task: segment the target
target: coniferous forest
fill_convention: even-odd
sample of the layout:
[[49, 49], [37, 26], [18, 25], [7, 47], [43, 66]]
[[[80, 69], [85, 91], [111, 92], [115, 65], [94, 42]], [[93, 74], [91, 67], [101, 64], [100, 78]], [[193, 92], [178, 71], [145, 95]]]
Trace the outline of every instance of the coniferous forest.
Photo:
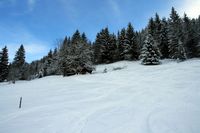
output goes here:
[[197, 19], [189, 18], [186, 13], [182, 18], [174, 8], [172, 8], [169, 18], [160, 18], [157, 12], [154, 17], [150, 18], [147, 26], [140, 31], [135, 31], [134, 26], [130, 23], [128, 23], [127, 27], [120, 29], [117, 34], [109, 32], [109, 27], [102, 28], [97, 34], [94, 42], [89, 41], [85, 33], [81, 33], [77, 29], [72, 36], [66, 36], [63, 40], [58, 42], [58, 47], [48, 52], [48, 54], [41, 59], [28, 63], [26, 61], [26, 52], [23, 45], [19, 47], [12, 62], [9, 62], [8, 54], [8, 50], [6, 46], [0, 51], [0, 82], [6, 81], [27, 80], [31, 80], [36, 78], [40, 78], [51, 75], [59, 75], [68, 76], [78, 74], [82, 74], [91, 73], [95, 69], [93, 65], [109, 63], [125, 60], [134, 61], [141, 60], [141, 64], [146, 65], [159, 65], [161, 59], [172, 59], [179, 62], [192, 58], [196, 58], [200, 57], [200, 15]]

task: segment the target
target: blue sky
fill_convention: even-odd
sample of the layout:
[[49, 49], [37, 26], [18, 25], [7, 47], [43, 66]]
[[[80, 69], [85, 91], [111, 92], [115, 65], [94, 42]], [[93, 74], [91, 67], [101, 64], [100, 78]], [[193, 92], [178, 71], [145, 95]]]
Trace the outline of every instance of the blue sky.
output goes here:
[[104, 27], [108, 26], [111, 32], [116, 32], [120, 29], [127, 26], [128, 22], [131, 22], [136, 30], [139, 30], [145, 27], [147, 23], [149, 18], [153, 16], [157, 12], [162, 17], [168, 17], [172, 6], [174, 6], [181, 16], [182, 16], [184, 12], [188, 13], [189, 17], [197, 17], [200, 12], [200, 0], [128, 0], [0, 0], [0, 49], [7, 45], [9, 49], [10, 60], [12, 60], [14, 55], [20, 44], [24, 44], [26, 51], [26, 58], [28, 62], [33, 60], [38, 59], [47, 54], [50, 48], [56, 47], [56, 41], [67, 36], [72, 35], [75, 30], [78, 29], [82, 32], [85, 32], [87, 36], [90, 40], [94, 41], [97, 32]]

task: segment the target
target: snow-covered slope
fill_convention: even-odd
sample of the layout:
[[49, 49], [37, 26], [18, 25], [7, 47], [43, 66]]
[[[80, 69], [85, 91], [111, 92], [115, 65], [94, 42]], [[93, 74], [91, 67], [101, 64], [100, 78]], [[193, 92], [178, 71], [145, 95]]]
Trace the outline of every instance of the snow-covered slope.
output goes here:
[[[200, 60], [194, 59], [179, 63], [168, 61], [163, 61], [162, 65], [154, 66], [143, 66], [136, 62], [122, 62], [106, 65], [98, 65], [95, 74], [89, 75], [78, 75], [64, 78], [61, 76], [52, 76], [30, 81], [21, 81], [14, 84], [8, 84], [6, 83], [0, 84], [0, 133], [200, 133]], [[18, 109], [19, 100], [21, 96], [23, 97], [22, 108]], [[122, 67], [125, 69], [113, 71], [115, 67]], [[108, 73], [102, 73], [105, 68], [107, 68]]]

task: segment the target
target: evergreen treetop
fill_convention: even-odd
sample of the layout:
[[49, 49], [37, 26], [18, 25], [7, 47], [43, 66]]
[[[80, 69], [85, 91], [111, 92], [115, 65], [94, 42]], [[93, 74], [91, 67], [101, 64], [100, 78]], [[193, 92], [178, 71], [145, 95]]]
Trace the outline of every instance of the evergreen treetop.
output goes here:
[[16, 53], [13, 63], [14, 64], [17, 66], [23, 66], [21, 65], [25, 64], [25, 50], [23, 45], [22, 44]]

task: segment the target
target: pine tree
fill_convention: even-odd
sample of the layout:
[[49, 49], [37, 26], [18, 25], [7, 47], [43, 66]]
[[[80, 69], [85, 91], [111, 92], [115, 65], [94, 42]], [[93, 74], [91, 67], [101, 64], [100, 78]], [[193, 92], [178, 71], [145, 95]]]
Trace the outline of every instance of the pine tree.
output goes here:
[[80, 49], [78, 58], [79, 60], [78, 73], [83, 74], [85, 74], [87, 72], [91, 73], [94, 69], [92, 61], [93, 52], [91, 47], [92, 46], [87, 43], [85, 43], [87, 42], [83, 40], [79, 42], [79, 47]]
[[112, 53], [115, 53], [117, 49], [116, 40], [116, 36], [114, 34], [110, 34], [108, 28], [106, 28], [99, 31], [101, 32], [97, 34], [95, 42], [94, 50], [94, 54], [96, 58], [96, 62], [97, 64], [104, 63], [110, 63], [115, 61], [115, 54]]
[[110, 44], [108, 47], [110, 59], [110, 62], [114, 62], [118, 60], [119, 57], [118, 56], [117, 41], [116, 35], [113, 33], [114, 34], [110, 34], [110, 40], [109, 44]]
[[144, 43], [141, 53], [140, 57], [141, 61], [142, 64], [145, 65], [156, 65], [160, 64], [159, 58], [160, 59], [159, 51], [156, 45], [155, 44], [154, 39], [153, 41], [153, 36], [150, 34], [148, 34], [145, 41], [144, 42]]
[[87, 72], [91, 72], [93, 71], [92, 62], [92, 51], [90, 45], [85, 41], [87, 40], [86, 35], [83, 40], [83, 36], [81, 37], [79, 32], [76, 31], [73, 35], [72, 37], [72, 41], [68, 38], [66, 37], [64, 40], [59, 53], [60, 61], [60, 63], [59, 64], [63, 74], [63, 76], [68, 76], [76, 74], [84, 74]]
[[197, 55], [195, 56], [200, 57], [200, 41], [199, 41], [196, 47], [197, 51], [196, 49], [197, 54], [196, 52]]
[[85, 33], [83, 32], [81, 36], [81, 38], [84, 43], [88, 43], [88, 40]]
[[93, 62], [94, 64], [98, 64], [102, 63], [102, 61], [100, 49], [101, 44], [100, 37], [100, 33], [97, 33], [95, 42], [94, 43], [92, 47], [94, 52]]
[[175, 55], [177, 59], [178, 62], [186, 60], [186, 58], [187, 58], [185, 49], [183, 45], [183, 42], [180, 40], [179, 39], [178, 46], [178, 50], [176, 55]]
[[13, 63], [18, 67], [19, 67], [25, 64], [25, 50], [23, 45], [22, 44], [16, 53]]
[[50, 50], [48, 54], [45, 58], [44, 66], [43, 68], [45, 71], [44, 75], [43, 73], [44, 76], [55, 75], [60, 74], [59, 67], [59, 63], [58, 59], [59, 61], [57, 50], [57, 49], [56, 47], [52, 53], [52, 50]]
[[139, 56], [139, 51], [138, 44], [136, 44], [137, 40], [136, 42], [136, 38], [134, 30], [132, 25], [130, 24], [132, 23], [129, 23], [126, 31], [126, 36], [124, 48], [124, 59], [129, 60], [137, 60]]
[[156, 27], [155, 29], [156, 26], [153, 18], [150, 18], [149, 21], [147, 28], [148, 31], [146, 31], [154, 37], [155, 35], [155, 31]]
[[160, 37], [161, 33], [161, 28], [162, 24], [159, 16], [156, 12], [155, 19], [155, 32], [153, 37], [159, 48], [160, 46], [161, 48], [160, 44], [161, 46], [160, 42], [161, 44], [161, 35]]
[[1, 60], [2, 58], [2, 51], [0, 51], [0, 82], [4, 81], [2, 80], [2, 76], [1, 76], [3, 73], [3, 69], [2, 71], [3, 65]]
[[200, 57], [200, 14], [198, 18], [196, 21], [196, 26], [194, 29], [194, 25], [192, 25], [194, 30], [195, 29], [196, 29], [195, 32], [196, 33], [195, 36], [196, 40], [195, 38], [196, 48], [195, 46], [196, 50], [196, 55], [194, 56], [199, 57]]
[[71, 41], [73, 45], [74, 44], [75, 45], [80, 39], [81, 41], [81, 36], [79, 30], [75, 30], [77, 31], [73, 34]]
[[40, 78], [43, 76], [41, 75], [39, 75], [40, 68], [39, 67], [39, 62], [41, 61], [33, 61], [30, 63], [29, 70], [29, 79], [31, 80], [37, 78], [41, 77]]
[[183, 37], [184, 35], [183, 40], [183, 44], [186, 49], [187, 57], [191, 58], [194, 57], [195, 57], [196, 52], [196, 48], [194, 47], [196, 47], [194, 35], [195, 32], [192, 27], [191, 20], [186, 16], [188, 15], [184, 14], [183, 23]]
[[108, 48], [110, 44], [110, 34], [108, 28], [103, 29], [100, 33], [100, 41], [99, 39], [100, 43], [100, 50], [102, 63], [111, 63], [110, 58], [110, 56]]
[[197, 23], [196, 21], [197, 25], [197, 32], [200, 33], [200, 14], [197, 20], [196, 19]]
[[45, 60], [43, 65], [44, 75], [45, 76], [54, 75], [55, 73], [54, 69], [53, 68], [54, 65], [53, 54], [52, 50], [50, 50], [47, 55], [48, 56], [44, 57], [44, 61]]
[[14, 60], [11, 67], [12, 69], [10, 70], [13, 75], [13, 79], [11, 80], [19, 80], [17, 79], [21, 80], [25, 80], [27, 77], [28, 64], [25, 62], [25, 50], [23, 45], [22, 44], [16, 53]]
[[69, 54], [70, 50], [69, 52], [70, 49], [69, 49], [71, 45], [71, 39], [67, 37], [64, 38], [66, 39], [64, 39], [62, 44], [61, 45], [60, 49], [59, 50], [59, 63], [60, 69], [63, 75], [64, 75], [64, 74], [66, 70], [66, 62], [68, 58], [68, 56], [70, 53]]
[[62, 73], [61, 72], [59, 66], [59, 57], [58, 50], [56, 47], [53, 52], [53, 57], [52, 70], [54, 75], [58, 75]]
[[200, 48], [199, 44], [200, 40], [200, 14], [199, 16], [196, 20], [194, 19], [191, 20], [192, 29], [194, 37], [194, 40], [193, 38], [195, 45], [195, 46], [196, 52], [195, 50], [196, 54], [195, 52], [195, 57], [200, 57]]
[[[169, 24], [169, 30], [168, 34], [169, 40], [169, 57], [173, 59], [179, 60], [179, 57], [184, 55], [179, 55], [177, 55], [182, 53], [178, 51], [180, 47], [184, 48], [183, 43], [179, 43], [184, 41], [182, 41], [183, 39], [183, 34], [182, 27], [181, 23], [182, 24], [181, 20], [179, 16], [173, 7], [170, 15]], [[185, 56], [186, 54], [184, 53]], [[181, 45], [183, 46], [180, 46]]]
[[147, 29], [143, 29], [139, 32], [137, 32], [136, 36], [137, 34], [137, 40], [139, 47], [139, 51], [141, 51], [144, 41], [146, 38], [147, 33]]
[[165, 18], [163, 18], [161, 22], [160, 37], [160, 41], [159, 48], [161, 53], [161, 57], [162, 59], [167, 58], [169, 58], [169, 54], [168, 41], [168, 24]]
[[2, 55], [0, 55], [0, 81], [8, 80], [7, 79], [9, 71], [8, 56], [8, 50], [6, 46], [2, 49]]
[[119, 56], [120, 60], [124, 60], [125, 59], [124, 55], [125, 57], [125, 47], [126, 41], [125, 43], [126, 39], [126, 30], [127, 29], [123, 28], [118, 35], [118, 48]]
[[48, 57], [51, 58], [53, 57], [53, 53], [51, 49], [50, 50], [48, 53]]

